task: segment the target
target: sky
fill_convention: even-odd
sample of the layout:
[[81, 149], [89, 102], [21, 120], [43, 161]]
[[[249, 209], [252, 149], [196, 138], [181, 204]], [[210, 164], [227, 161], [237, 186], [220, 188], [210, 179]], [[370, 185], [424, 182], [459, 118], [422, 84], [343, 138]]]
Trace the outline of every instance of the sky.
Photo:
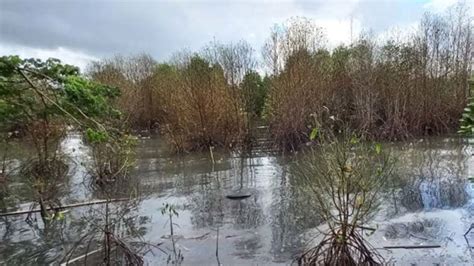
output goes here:
[[[166, 61], [176, 52], [183, 49], [197, 51], [211, 41], [216, 40], [222, 43], [236, 42], [243, 39], [250, 43], [258, 55], [273, 25], [282, 23], [292, 17], [303, 16], [311, 19], [325, 30], [329, 47], [350, 42], [352, 25], [353, 35], [369, 30], [374, 34], [383, 34], [394, 29], [414, 29], [424, 12], [442, 12], [458, 0], [308, 0], [208, 0], [204, 1], [192, 0], [178, 0], [172, 1], [154, 0], [0, 0], [0, 56], [4, 55], [17, 54], [23, 57], [35, 57], [45, 59], [51, 57], [59, 58], [66, 63], [77, 65], [83, 69], [90, 61], [113, 56], [119, 54], [125, 55], [147, 53], [159, 61]], [[472, 7], [474, 0], [462, 0]]]

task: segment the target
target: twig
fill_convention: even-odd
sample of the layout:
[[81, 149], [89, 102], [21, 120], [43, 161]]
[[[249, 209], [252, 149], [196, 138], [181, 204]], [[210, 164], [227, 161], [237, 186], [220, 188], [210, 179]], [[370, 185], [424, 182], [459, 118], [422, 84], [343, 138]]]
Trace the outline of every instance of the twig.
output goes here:
[[219, 252], [218, 254], [219, 248], [219, 227], [217, 227], [217, 231], [216, 246], [216, 257], [218, 266], [222, 265], [221, 264], [219, 257]]
[[[98, 200], [80, 203], [76, 203], [62, 206], [61, 207], [53, 208], [47, 208], [48, 212], [50, 210], [59, 210], [63, 209], [79, 207], [92, 205], [99, 204], [103, 204], [109, 202], [127, 201], [130, 199], [128, 198], [118, 198], [120, 199], [102, 200]], [[41, 210], [40, 208], [35, 208], [37, 209], [25, 210], [17, 211], [4, 213], [0, 213], [0, 217], [11, 216], [24, 214], [28, 214], [38, 212], [42, 211]]]

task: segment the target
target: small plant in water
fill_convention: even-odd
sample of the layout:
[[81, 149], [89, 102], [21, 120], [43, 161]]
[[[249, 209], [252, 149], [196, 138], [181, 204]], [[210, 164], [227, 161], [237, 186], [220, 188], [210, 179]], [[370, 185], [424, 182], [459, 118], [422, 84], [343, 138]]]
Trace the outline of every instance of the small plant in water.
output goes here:
[[174, 226], [178, 224], [173, 223], [173, 218], [174, 216], [178, 217], [179, 215], [174, 205], [167, 203], [165, 203], [161, 210], [162, 215], [166, 215], [169, 217], [170, 233], [170, 238], [172, 242], [172, 243], [173, 258], [171, 254], [168, 256], [167, 263], [170, 263], [175, 265], [180, 264], [183, 260], [184, 258], [182, 254], [180, 249], [178, 249], [177, 250], [176, 243], [174, 232]]
[[319, 137], [318, 145], [312, 149], [302, 161], [296, 164], [294, 174], [307, 182], [306, 188], [314, 199], [315, 205], [310, 207], [316, 208], [328, 229], [322, 232], [322, 240], [315, 246], [304, 252], [299, 258], [299, 264], [310, 265], [377, 265], [383, 263], [383, 259], [362, 236], [361, 229], [378, 207], [380, 193], [392, 171], [393, 161], [390, 155], [382, 149], [381, 144], [372, 144], [361, 141], [352, 134], [342, 133], [343, 136]]

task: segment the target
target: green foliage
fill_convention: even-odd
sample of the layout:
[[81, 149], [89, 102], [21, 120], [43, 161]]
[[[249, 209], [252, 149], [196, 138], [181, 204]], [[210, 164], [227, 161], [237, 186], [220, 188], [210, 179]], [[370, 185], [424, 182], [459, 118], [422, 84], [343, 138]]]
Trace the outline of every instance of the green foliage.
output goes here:
[[89, 128], [86, 130], [86, 134], [87, 140], [88, 142], [93, 144], [98, 143], [103, 143], [109, 140], [109, 136], [107, 132], [103, 131], [95, 130], [91, 128]]
[[240, 86], [242, 90], [245, 107], [247, 112], [259, 118], [262, 114], [265, 102], [267, 91], [268, 81], [266, 77], [262, 80], [261, 76], [255, 71], [251, 71], [245, 75], [242, 82]]
[[11, 103], [8, 102], [3, 99], [0, 99], [0, 124], [5, 124], [10, 121], [14, 121], [18, 120], [21, 116], [20, 110], [19, 109], [15, 104]]
[[37, 59], [22, 59], [17, 56], [5, 56], [0, 58], [0, 130], [6, 131], [19, 127], [25, 130], [34, 143], [37, 152], [32, 160], [31, 164], [24, 167], [24, 173], [31, 178], [36, 200], [40, 202], [42, 210], [48, 205], [54, 204], [59, 185], [63, 183], [67, 172], [63, 170], [59, 147], [60, 140], [66, 131], [67, 125], [73, 125], [84, 134], [87, 141], [91, 146], [93, 162], [92, 168], [98, 184], [105, 184], [127, 175], [132, 163], [131, 159], [133, 142], [123, 129], [120, 113], [114, 108], [113, 101], [121, 94], [117, 88], [104, 85], [90, 80], [80, 75], [78, 68], [63, 64], [58, 59], [49, 59], [45, 61]]
[[376, 154], [380, 154], [382, 151], [382, 145], [380, 143], [376, 143], [375, 145], [374, 143], [374, 149], [376, 153]]
[[[56, 108], [52, 108], [52, 103], [45, 98], [54, 97], [55, 90], [60, 85], [60, 81], [68, 74], [75, 73], [76, 69], [73, 69], [69, 66], [60, 67], [57, 60], [51, 59], [44, 62], [34, 59], [23, 60], [16, 56], [3, 56], [0, 60], [0, 124], [2, 129], [5, 130], [13, 126], [23, 125], [50, 116], [54, 116], [57, 112]], [[30, 82], [42, 87], [52, 88], [48, 91], [33, 89]], [[47, 76], [48, 74], [56, 76]]]
[[316, 128], [313, 128], [310, 134], [310, 140], [315, 140], [317, 138], [319, 130], [318, 132], [318, 128], [314, 127]]
[[34, 70], [34, 75], [43, 77], [48, 79], [52, 81], [61, 81], [67, 77], [73, 75], [79, 75], [79, 69], [73, 65], [62, 64], [60, 60], [52, 58], [45, 61], [38, 59], [31, 58], [29, 59], [21, 59], [19, 56], [13, 55], [9, 56], [4, 56], [0, 57], [0, 77], [13, 77], [19, 74], [17, 70], [20, 68]]
[[75, 108], [79, 108], [82, 112], [88, 116], [97, 117], [101, 117], [110, 116], [117, 117], [121, 114], [111, 106], [111, 100], [119, 96], [121, 92], [116, 88], [103, 85], [78, 76], [70, 76], [65, 80], [64, 89], [64, 100], [66, 105], [72, 106]]
[[111, 101], [119, 95], [119, 89], [97, 83], [80, 76], [78, 68], [67, 64], [62, 64], [58, 59], [49, 59], [45, 61], [38, 59], [22, 59], [17, 56], [2, 56], [0, 60], [0, 128], [4, 130], [20, 125], [26, 127], [35, 122], [52, 120], [64, 124], [69, 124], [80, 120], [87, 124], [95, 117], [118, 117], [120, 113], [111, 106]]
[[460, 120], [460, 128], [458, 132], [461, 134], [470, 135], [474, 135], [474, 99], [470, 97], [468, 105], [465, 109], [464, 107], [464, 111]]

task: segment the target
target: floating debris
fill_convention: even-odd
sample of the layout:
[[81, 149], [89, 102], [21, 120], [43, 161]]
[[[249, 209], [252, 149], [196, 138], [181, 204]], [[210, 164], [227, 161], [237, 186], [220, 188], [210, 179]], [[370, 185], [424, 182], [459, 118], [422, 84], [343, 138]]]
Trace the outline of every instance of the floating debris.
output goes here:
[[251, 194], [250, 193], [242, 192], [237, 192], [233, 194], [226, 195], [227, 198], [233, 200], [239, 200], [247, 198], [251, 196]]

